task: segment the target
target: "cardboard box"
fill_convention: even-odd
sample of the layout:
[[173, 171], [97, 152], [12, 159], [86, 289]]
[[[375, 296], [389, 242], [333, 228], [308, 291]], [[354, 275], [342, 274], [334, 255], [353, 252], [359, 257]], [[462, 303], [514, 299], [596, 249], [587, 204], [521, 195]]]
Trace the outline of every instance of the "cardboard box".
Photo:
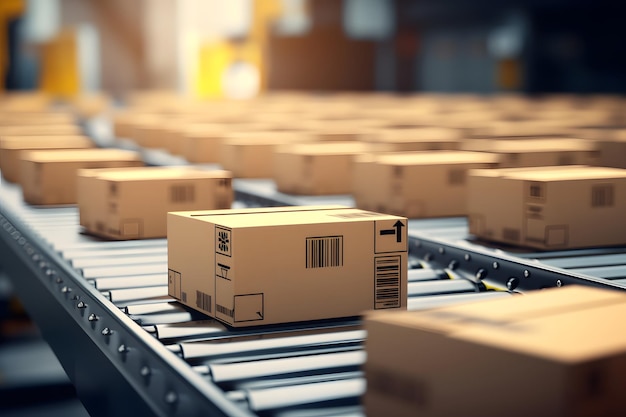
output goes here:
[[467, 214], [466, 201], [467, 192], [466, 179], [468, 170], [478, 168], [496, 168], [498, 156], [486, 153], [455, 151], [433, 151], [431, 152], [391, 153], [357, 157], [355, 161], [353, 180], [353, 194], [356, 206], [365, 210], [372, 210], [402, 215], [410, 218], [427, 217], [462, 216]]
[[274, 178], [278, 191], [291, 194], [314, 195], [343, 194], [350, 194], [352, 187], [352, 172], [353, 160], [356, 155], [368, 152], [371, 148], [370, 144], [359, 142], [328, 142], [324, 143], [290, 144], [277, 147], [274, 157]]
[[72, 124], [25, 124], [23, 125], [14, 125], [0, 126], [0, 138], [14, 136], [56, 136], [79, 135], [83, 134], [79, 126]]
[[600, 140], [596, 143], [599, 150], [599, 158], [598, 165], [602, 166], [620, 168], [626, 168], [626, 131], [615, 132], [615, 138]]
[[542, 139], [525, 139], [511, 140], [469, 139], [461, 143], [461, 149], [472, 151], [483, 151], [499, 155], [499, 168], [506, 168], [565, 165], [596, 165], [598, 161], [598, 154], [595, 142], [580, 139], [560, 138], [544, 138]]
[[181, 154], [188, 161], [194, 163], [216, 163], [220, 161], [220, 150], [222, 143], [222, 139], [228, 130], [228, 127], [220, 124], [206, 124], [194, 123], [187, 126], [180, 132]]
[[77, 173], [78, 169], [91, 168], [126, 167], [142, 166], [143, 163], [139, 154], [135, 152], [116, 149], [73, 149], [69, 150], [50, 150], [28, 151], [23, 153], [21, 163], [20, 183], [25, 201], [31, 204], [44, 205], [71, 204], [76, 203]]
[[268, 131], [260, 131], [256, 132], [246, 132], [230, 133], [224, 137], [219, 151], [220, 163], [223, 168], [231, 171], [236, 178], [271, 178], [273, 174], [274, 152], [278, 145], [312, 141], [311, 135], [302, 132]]
[[623, 217], [626, 212], [626, 170], [614, 168], [575, 166], [549, 167], [471, 171], [468, 180], [469, 232], [479, 238], [510, 244], [552, 250], [571, 248], [626, 244], [626, 224]]
[[405, 309], [407, 301], [407, 222], [405, 218], [334, 206], [276, 208], [168, 213], [168, 247], [169, 295], [188, 306], [235, 327], [292, 322], [354, 316], [371, 309]]
[[12, 182], [19, 182], [21, 155], [23, 151], [51, 149], [71, 149], [90, 148], [95, 147], [93, 143], [88, 137], [82, 136], [6, 136], [0, 138], [0, 169], [5, 180]]
[[511, 121], [495, 120], [472, 129], [469, 137], [476, 138], [507, 139], [527, 139], [555, 137], [563, 137], [569, 134], [571, 129], [561, 124], [556, 124], [552, 122], [543, 120], [536, 120]]
[[367, 416], [483, 416], [538, 417], [617, 416], [626, 414], [626, 404], [623, 400], [622, 388], [626, 382], [626, 337], [623, 332], [616, 331], [626, 310], [626, 296], [621, 292], [572, 286], [529, 293], [523, 296], [452, 306], [420, 312], [372, 313], [366, 318], [365, 326], [368, 334], [366, 342], [367, 361], [364, 367], [368, 388], [363, 400]]
[[209, 210], [230, 208], [233, 202], [232, 175], [226, 171], [212, 171], [188, 168], [158, 167], [144, 167], [142, 168], [112, 168], [79, 170], [77, 182], [77, 200], [80, 217], [80, 224], [90, 233], [108, 238], [121, 240], [147, 238], [167, 237], [167, 212], [186, 210]]
[[363, 136], [362, 141], [372, 144], [372, 150], [379, 152], [392, 152], [415, 151], [438, 150], [455, 150], [459, 148], [461, 137], [461, 131], [457, 129], [426, 127], [419, 128], [393, 129], [382, 129]]

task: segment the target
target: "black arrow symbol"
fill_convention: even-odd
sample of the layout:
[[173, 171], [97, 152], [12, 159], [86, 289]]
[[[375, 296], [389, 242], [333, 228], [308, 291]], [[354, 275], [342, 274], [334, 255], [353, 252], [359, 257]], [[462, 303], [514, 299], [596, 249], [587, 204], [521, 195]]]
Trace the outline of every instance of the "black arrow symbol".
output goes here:
[[399, 220], [392, 226], [396, 229], [384, 229], [380, 231], [380, 235], [390, 235], [395, 234], [396, 236], [396, 242], [402, 242], [402, 228], [405, 227], [403, 223]]

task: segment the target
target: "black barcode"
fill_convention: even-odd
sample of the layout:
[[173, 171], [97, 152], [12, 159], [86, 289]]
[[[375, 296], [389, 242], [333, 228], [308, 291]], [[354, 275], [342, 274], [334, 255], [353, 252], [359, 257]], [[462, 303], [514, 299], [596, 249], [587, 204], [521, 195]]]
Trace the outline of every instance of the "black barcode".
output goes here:
[[232, 309], [230, 309], [222, 305], [218, 304], [216, 306], [216, 311], [219, 313], [226, 315], [230, 317], [234, 317], [234, 310]]
[[195, 197], [194, 194], [194, 186], [190, 184], [185, 184], [181, 185], [173, 185], [170, 190], [170, 198], [172, 202], [176, 203], [189, 202], [193, 202]]
[[306, 268], [338, 267], [343, 265], [343, 236], [329, 236], [327, 237], [314, 237], [306, 238]]
[[200, 291], [196, 291], [196, 306], [202, 310], [206, 311], [211, 312], [212, 308], [211, 306], [212, 304], [211, 295], [204, 293]]
[[400, 306], [400, 262], [401, 258], [399, 256], [375, 257], [375, 309], [394, 308]]

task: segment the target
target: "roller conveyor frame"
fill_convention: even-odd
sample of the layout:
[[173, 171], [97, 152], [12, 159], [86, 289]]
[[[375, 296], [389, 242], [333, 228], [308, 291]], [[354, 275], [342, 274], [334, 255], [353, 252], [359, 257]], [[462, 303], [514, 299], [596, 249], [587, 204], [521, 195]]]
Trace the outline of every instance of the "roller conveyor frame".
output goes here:
[[[20, 298], [59, 359], [76, 388], [78, 395], [91, 415], [143, 415], [176, 416], [180, 415], [253, 416], [257, 414], [238, 406], [240, 391], [226, 393], [183, 359], [180, 354], [154, 336], [160, 327], [138, 322], [110, 302], [85, 276], [38, 236], [31, 226], [0, 199], [0, 253], [8, 255], [0, 259], [0, 265], [7, 271]], [[478, 286], [523, 292], [535, 289], [574, 284], [590, 285], [625, 290], [626, 285], [605, 279], [575, 273], [534, 261], [531, 255], [523, 254], [519, 256], [480, 246], [464, 240], [442, 239], [409, 227], [409, 252], [412, 259], [420, 259], [431, 265], [444, 269], [448, 275], [466, 279]], [[300, 205], [308, 203], [307, 199], [286, 195], [266, 189], [257, 192], [245, 182], [235, 180], [235, 199], [250, 206]], [[454, 294], [450, 292], [432, 305], [438, 305], [452, 300]], [[353, 405], [343, 405], [346, 411], [358, 414]], [[353, 388], [357, 391], [363, 387], [355, 380]], [[333, 199], [322, 199], [324, 203], [338, 203]], [[470, 298], [479, 293], [465, 293]]]

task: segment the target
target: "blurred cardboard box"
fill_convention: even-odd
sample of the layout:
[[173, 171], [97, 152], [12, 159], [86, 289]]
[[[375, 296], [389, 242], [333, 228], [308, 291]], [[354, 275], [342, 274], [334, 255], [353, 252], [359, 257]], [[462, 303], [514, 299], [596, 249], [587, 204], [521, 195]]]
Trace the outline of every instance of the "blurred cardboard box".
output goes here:
[[32, 124], [34, 125], [25, 124], [23, 125], [16, 125], [0, 126], [0, 138], [7, 136], [53, 136], [76, 135], [82, 135], [82, 130], [78, 125], [70, 124], [48, 124], [44, 125]]
[[612, 139], [605, 139], [597, 141], [597, 146], [599, 150], [599, 160], [598, 165], [609, 167], [626, 168], [626, 131], [621, 130], [615, 132]]
[[231, 171], [236, 178], [271, 178], [273, 174], [274, 154], [278, 145], [302, 142], [311, 142], [313, 139], [311, 135], [305, 132], [273, 131], [260, 131], [229, 133], [224, 136], [219, 151], [220, 163], [223, 168]]
[[291, 194], [312, 195], [339, 194], [350, 194], [352, 187], [352, 170], [354, 156], [368, 152], [372, 145], [360, 142], [326, 142], [324, 143], [313, 143], [281, 145], [276, 148], [274, 159], [274, 178], [278, 191]]
[[139, 166], [143, 165], [140, 155], [136, 152], [114, 149], [72, 149], [70, 150], [44, 150], [23, 152], [21, 164], [20, 183], [25, 201], [31, 204], [42, 205], [76, 204], [77, 173], [78, 169], [93, 168], [126, 167]]
[[594, 415], [611, 416], [624, 415], [626, 411], [622, 388], [626, 380], [626, 335], [615, 330], [626, 309], [626, 296], [622, 292], [573, 286], [527, 293], [523, 296], [441, 308], [422, 312], [370, 313], [364, 321], [368, 336], [366, 342], [367, 361], [364, 367], [368, 388], [363, 400], [367, 416], [508, 416], [512, 417], [545, 416], [580, 417]]
[[167, 212], [186, 210], [209, 210], [230, 208], [233, 202], [232, 175], [226, 171], [210, 171], [190, 168], [154, 167], [140, 168], [112, 168], [79, 170], [77, 182], [77, 202], [79, 207], [80, 223], [89, 233], [112, 239], [118, 240], [167, 237]]
[[466, 200], [467, 194], [466, 176], [468, 171], [475, 168], [497, 168], [498, 156], [486, 153], [455, 151], [434, 151], [430, 152], [390, 153], [356, 157], [353, 174], [353, 194], [356, 206], [362, 209], [378, 211], [402, 215], [410, 218], [427, 217], [462, 216], [467, 214]]
[[216, 163], [220, 161], [220, 150], [222, 143], [222, 139], [229, 130], [226, 126], [218, 124], [206, 124], [194, 123], [184, 127], [180, 133], [181, 154], [188, 161], [194, 163]]
[[545, 138], [539, 139], [498, 140], [484, 139], [468, 139], [461, 144], [461, 150], [490, 152], [499, 156], [499, 168], [506, 168], [566, 165], [595, 165], [599, 162], [596, 142], [581, 139], [561, 138]]
[[23, 151], [51, 149], [71, 149], [90, 148], [95, 147], [93, 143], [88, 137], [82, 136], [5, 136], [0, 138], [0, 169], [5, 180], [12, 182], [19, 182], [21, 156]]
[[425, 151], [426, 150], [454, 150], [459, 148], [462, 137], [461, 133], [458, 129], [427, 127], [421, 127], [419, 128], [391, 129], [382, 129], [365, 135], [360, 139], [364, 142], [372, 144], [373, 150], [379, 152]]
[[407, 309], [407, 222], [405, 218], [334, 206], [292, 207], [168, 213], [168, 247], [169, 295], [187, 305], [234, 327], [356, 316], [367, 310], [378, 309]]
[[546, 167], [471, 171], [468, 178], [468, 200], [469, 232], [477, 237], [509, 244], [550, 250], [626, 244], [626, 224], [623, 217], [626, 212], [626, 170], [613, 168], [578, 166]]
[[42, 128], [49, 125], [74, 125], [76, 122], [76, 117], [70, 113], [60, 112], [30, 112], [26, 113], [6, 113], [0, 114], [0, 126], [4, 127], [15, 126], [38, 126]]

